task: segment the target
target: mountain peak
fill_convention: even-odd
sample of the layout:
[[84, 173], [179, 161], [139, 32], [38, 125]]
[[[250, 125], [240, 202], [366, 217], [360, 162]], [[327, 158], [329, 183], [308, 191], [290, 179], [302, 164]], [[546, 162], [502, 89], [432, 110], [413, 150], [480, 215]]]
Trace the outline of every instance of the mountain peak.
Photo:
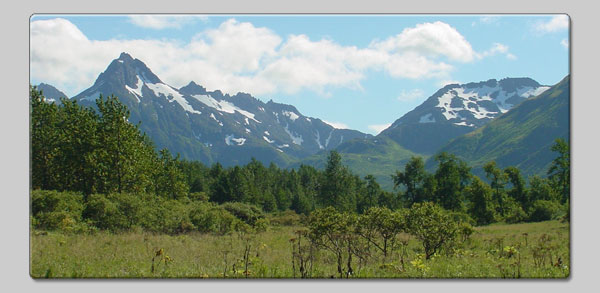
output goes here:
[[206, 88], [202, 86], [197, 84], [193, 81], [192, 81], [187, 85], [185, 86], [180, 88], [179, 90], [182, 94], [193, 95], [203, 95], [207, 94]]
[[119, 59], [114, 59], [103, 73], [102, 72], [96, 81], [96, 85], [102, 81], [126, 85], [133, 87], [137, 85], [139, 79], [146, 83], [163, 83], [143, 62], [138, 59], [134, 59], [132, 56], [125, 52], [120, 54]]
[[125, 52], [122, 52], [117, 60], [129, 61], [133, 61], [134, 60], [132, 56], [129, 54]]

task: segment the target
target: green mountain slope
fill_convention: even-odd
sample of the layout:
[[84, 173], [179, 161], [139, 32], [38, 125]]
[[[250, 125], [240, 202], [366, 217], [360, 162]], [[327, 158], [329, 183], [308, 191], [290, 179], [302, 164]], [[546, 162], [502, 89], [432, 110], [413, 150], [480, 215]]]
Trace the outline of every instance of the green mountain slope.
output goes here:
[[[362, 177], [369, 174], [373, 175], [384, 190], [393, 191], [393, 183], [391, 176], [396, 170], [403, 169], [407, 161], [413, 156], [420, 155], [404, 148], [390, 138], [384, 136], [367, 139], [356, 139], [343, 143], [335, 149], [342, 155], [342, 163], [350, 168], [352, 172]], [[322, 169], [327, 159], [328, 151], [323, 151], [290, 165], [290, 167], [295, 168], [301, 164], [310, 165]]]
[[[482, 175], [481, 167], [487, 162], [495, 160], [499, 167], [516, 166], [525, 174], [543, 174], [556, 155], [549, 149], [557, 137], [569, 140], [570, 77], [569, 75], [557, 84], [536, 97], [528, 99], [504, 114], [480, 128], [453, 140], [439, 150], [454, 154], [468, 162], [473, 168], [475, 174]], [[429, 169], [435, 168], [435, 163], [431, 158], [426, 164]]]

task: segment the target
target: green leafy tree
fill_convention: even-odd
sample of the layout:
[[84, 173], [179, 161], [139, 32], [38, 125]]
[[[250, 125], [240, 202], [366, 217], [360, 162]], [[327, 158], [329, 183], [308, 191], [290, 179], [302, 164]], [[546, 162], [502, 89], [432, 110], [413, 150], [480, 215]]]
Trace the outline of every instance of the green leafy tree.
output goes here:
[[425, 186], [425, 182], [428, 176], [427, 172], [425, 170], [424, 160], [420, 157], [412, 157], [408, 163], [405, 166], [404, 172], [400, 171], [396, 171], [396, 174], [391, 176], [394, 182], [394, 189], [403, 184], [406, 188], [406, 190], [403, 194], [410, 207], [414, 203], [427, 201], [431, 199], [426, 197]]
[[[352, 255], [355, 254], [355, 250], [357, 243], [357, 236], [354, 232], [357, 218], [354, 214], [345, 212], [338, 212], [334, 207], [330, 206], [327, 208], [316, 210], [310, 215], [308, 220], [309, 238], [314, 245], [332, 252], [335, 256], [337, 261], [337, 270], [340, 278], [354, 274], [351, 266], [352, 260]], [[346, 257], [346, 267], [342, 266]]]
[[504, 216], [506, 212], [506, 196], [504, 191], [504, 187], [507, 183], [508, 179], [507, 175], [501, 169], [497, 167], [495, 161], [491, 161], [484, 165], [484, 170], [488, 179], [491, 183], [490, 184], [493, 191], [493, 198], [495, 202], [497, 207], [497, 211], [500, 215]]
[[443, 152], [435, 156], [435, 159], [438, 163], [438, 167], [434, 175], [436, 183], [435, 188], [435, 202], [439, 203], [444, 208], [450, 210], [463, 210], [463, 190], [468, 184], [471, 178], [470, 167], [463, 161], [457, 158], [455, 155]]
[[97, 166], [101, 180], [98, 190], [103, 193], [118, 192], [150, 192], [152, 185], [152, 173], [156, 166], [152, 163], [157, 157], [151, 142], [146, 136], [141, 134], [138, 126], [128, 123], [130, 113], [126, 106], [119, 102], [118, 98], [110, 95], [107, 99], [101, 96], [95, 101], [100, 115], [99, 122], [99, 143], [102, 147], [96, 150], [98, 162]]
[[512, 187], [508, 192], [509, 197], [513, 198], [520, 205], [523, 210], [527, 210], [530, 204], [528, 196], [528, 191], [526, 187], [526, 183], [524, 179], [521, 174], [520, 170], [515, 167], [511, 166], [504, 169], [504, 172], [508, 178], [509, 182], [511, 183]]
[[170, 152], [166, 149], [162, 149], [159, 154], [160, 154], [159, 160], [160, 166], [156, 174], [155, 181], [155, 186], [156, 194], [160, 196], [164, 196], [169, 198], [176, 199], [185, 197], [189, 193], [189, 188], [185, 180], [185, 176], [178, 167], [179, 155], [173, 158]]
[[356, 232], [362, 237], [383, 253], [385, 259], [390, 252], [396, 248], [396, 236], [404, 230], [404, 223], [402, 215], [398, 212], [394, 212], [387, 208], [383, 207], [371, 207], [362, 215], [358, 219]]
[[370, 208], [378, 205], [381, 196], [383, 192], [380, 186], [376, 181], [374, 175], [368, 175], [363, 178], [366, 182], [364, 193], [364, 195], [360, 200], [357, 207], [359, 213], [363, 213]]
[[558, 153], [558, 157], [553, 160], [547, 174], [552, 181], [554, 188], [561, 194], [560, 199], [562, 203], [568, 202], [570, 195], [570, 150], [569, 145], [564, 139], [560, 138], [555, 140], [555, 144], [552, 146], [551, 150]]
[[60, 178], [59, 189], [64, 190], [73, 190], [82, 191], [86, 197], [91, 193], [96, 192], [98, 173], [98, 161], [95, 151], [101, 147], [98, 138], [98, 115], [90, 108], [85, 108], [77, 104], [77, 102], [66, 99], [61, 99], [61, 105], [59, 108], [59, 122], [56, 126], [59, 134], [58, 142], [59, 140], [60, 155], [58, 159], [59, 168], [58, 175]]
[[540, 176], [534, 175], [529, 178], [529, 183], [530, 187], [529, 191], [530, 197], [530, 201], [534, 202], [538, 200], [554, 201], [558, 201], [560, 195], [557, 192], [555, 188], [553, 188], [552, 183], [549, 179], [545, 178], [541, 178]]
[[324, 174], [320, 187], [319, 201], [322, 207], [332, 206], [341, 211], [356, 211], [356, 204], [354, 190], [354, 181], [350, 172], [346, 167], [342, 165], [342, 159], [339, 153], [335, 151], [331, 151], [328, 157]]
[[416, 203], [411, 207], [405, 216], [406, 230], [409, 234], [413, 235], [422, 243], [425, 253], [425, 258], [430, 259], [432, 255], [440, 251], [444, 244], [452, 242], [458, 234], [459, 225], [440, 207], [432, 202], [426, 202], [424, 203]]
[[477, 177], [474, 177], [471, 183], [466, 190], [467, 196], [470, 201], [470, 205], [468, 211], [470, 215], [474, 218], [478, 225], [486, 225], [494, 222], [495, 215], [494, 202], [492, 198], [492, 189], [487, 184]]
[[31, 147], [31, 184], [33, 189], [56, 189], [56, 183], [58, 179], [56, 177], [57, 166], [54, 161], [59, 154], [59, 136], [57, 128], [58, 120], [58, 108], [56, 104], [46, 102], [45, 98], [39, 90], [35, 87], [30, 87], [31, 119], [30, 127]]

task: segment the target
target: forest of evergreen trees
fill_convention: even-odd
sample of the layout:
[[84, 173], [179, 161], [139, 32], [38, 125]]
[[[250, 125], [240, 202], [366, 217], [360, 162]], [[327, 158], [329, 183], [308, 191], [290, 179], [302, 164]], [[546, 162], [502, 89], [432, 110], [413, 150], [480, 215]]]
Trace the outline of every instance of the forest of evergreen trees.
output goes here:
[[297, 169], [282, 169], [272, 163], [268, 167], [255, 159], [243, 166], [224, 167], [218, 163], [208, 166], [200, 162], [182, 160], [165, 149], [157, 151], [151, 140], [139, 130], [139, 125], [128, 123], [129, 111], [116, 97], [99, 97], [94, 108], [81, 107], [76, 101], [62, 99], [60, 104], [46, 102], [41, 92], [31, 86], [30, 158], [32, 198], [32, 222], [35, 227], [49, 229], [76, 226], [80, 223], [100, 229], [117, 230], [135, 227], [172, 233], [191, 230], [222, 231], [229, 229], [235, 217], [253, 225], [264, 218], [264, 214], [288, 211], [306, 215], [318, 209], [332, 207], [341, 212], [365, 213], [370, 207], [386, 207], [392, 210], [411, 207], [415, 203], [432, 202], [478, 226], [501, 221], [510, 223], [546, 220], [559, 217], [569, 218], [570, 173], [569, 144], [558, 138], [552, 149], [557, 155], [545, 177], [533, 176], [525, 179], [518, 168], [512, 167], [501, 169], [492, 161], [485, 165], [485, 181], [473, 175], [468, 164], [448, 152], [435, 155], [438, 164], [435, 173], [425, 171], [423, 157], [414, 157], [392, 175], [396, 187], [393, 193], [383, 190], [371, 175], [360, 178], [343, 165], [341, 155], [335, 151], [330, 151], [324, 171], [303, 164]]

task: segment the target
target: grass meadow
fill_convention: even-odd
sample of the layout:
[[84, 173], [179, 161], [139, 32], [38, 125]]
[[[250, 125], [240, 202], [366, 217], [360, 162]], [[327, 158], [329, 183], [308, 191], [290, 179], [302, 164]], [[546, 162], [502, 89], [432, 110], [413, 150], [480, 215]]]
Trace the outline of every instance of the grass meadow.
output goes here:
[[[295, 241], [290, 241], [300, 227], [290, 226], [271, 226], [267, 231], [251, 235], [232, 234], [224, 235], [193, 233], [176, 235], [154, 234], [141, 231], [132, 231], [116, 234], [105, 232], [97, 232], [93, 234], [72, 234], [34, 230], [30, 230], [30, 275], [34, 278], [300, 278], [302, 274], [299, 268], [303, 266], [304, 276], [310, 278], [337, 278], [337, 263], [334, 255], [325, 250], [313, 249], [311, 260], [303, 259], [301, 265], [298, 258], [292, 258]], [[353, 273], [349, 278], [568, 278], [570, 269], [569, 223], [557, 221], [547, 221], [535, 223], [513, 224], [495, 224], [476, 228], [472, 236], [426, 260], [420, 242], [407, 234], [399, 234], [398, 241], [401, 245], [386, 257], [373, 252], [368, 258], [360, 259], [355, 257], [352, 261]]]

